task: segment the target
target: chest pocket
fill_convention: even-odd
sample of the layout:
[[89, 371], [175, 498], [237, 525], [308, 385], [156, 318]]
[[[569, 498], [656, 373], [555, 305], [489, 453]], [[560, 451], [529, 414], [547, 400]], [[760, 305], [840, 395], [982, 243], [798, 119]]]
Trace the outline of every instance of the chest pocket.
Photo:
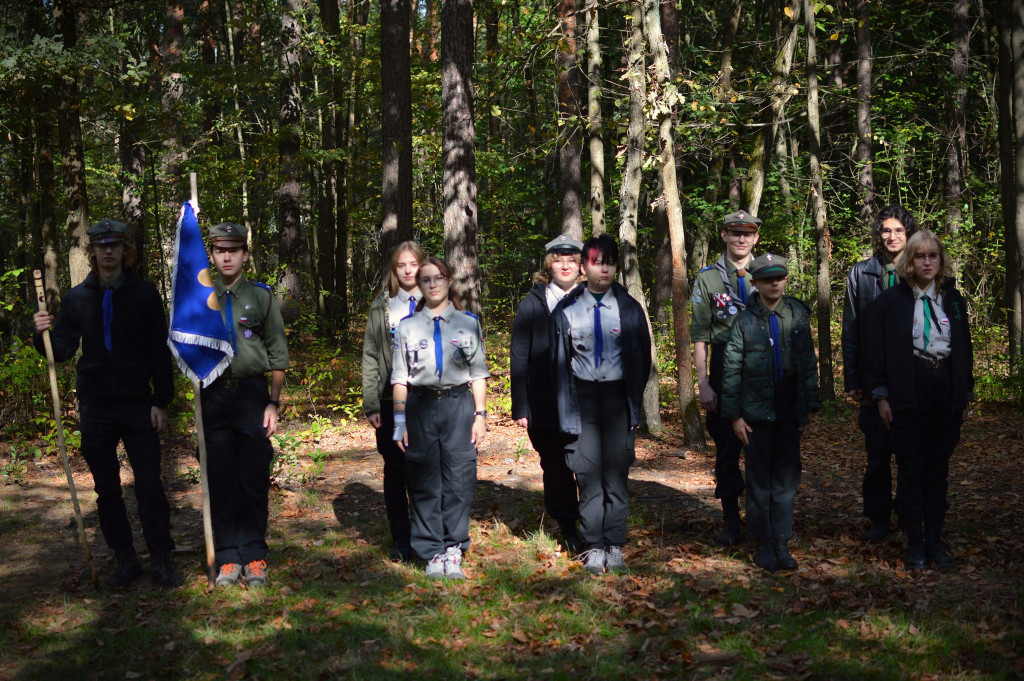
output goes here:
[[241, 329], [241, 337], [247, 340], [250, 340], [257, 336], [261, 336], [264, 322], [263, 314], [258, 311], [252, 309], [247, 305], [237, 323]]
[[424, 362], [425, 354], [428, 350], [428, 343], [425, 339], [420, 341], [407, 341], [405, 344], [405, 352], [410, 375], [414, 375], [423, 371], [425, 367]]
[[571, 332], [571, 340], [573, 348], [578, 352], [589, 353], [593, 351], [594, 345], [594, 335], [593, 330], [588, 328], [580, 330], [574, 329]]
[[476, 354], [479, 348], [478, 344], [473, 336], [460, 330], [457, 337], [450, 340], [450, 345], [453, 347], [451, 355], [454, 361], [461, 366], [468, 366], [471, 361]]

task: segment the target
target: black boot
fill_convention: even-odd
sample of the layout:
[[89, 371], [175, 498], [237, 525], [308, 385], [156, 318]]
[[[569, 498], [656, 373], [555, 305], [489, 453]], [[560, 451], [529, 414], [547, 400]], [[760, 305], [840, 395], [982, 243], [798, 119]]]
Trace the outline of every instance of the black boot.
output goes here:
[[740, 543], [742, 536], [738, 504], [738, 500], [736, 497], [722, 498], [722, 503], [724, 523], [723, 528], [717, 538], [719, 544], [725, 546], [734, 546]]
[[569, 522], [559, 521], [560, 531], [562, 542], [568, 554], [573, 555], [577, 555], [582, 553], [586, 549], [586, 545], [579, 534], [576, 525], [576, 520]]
[[779, 569], [779, 563], [775, 553], [772, 540], [758, 540], [755, 553], [754, 560], [755, 565], [767, 571], [774, 571]]
[[136, 579], [142, 575], [143, 569], [133, 548], [129, 548], [116, 551], [117, 566], [114, 574], [108, 579], [106, 583], [109, 588], [125, 588], [131, 585]]
[[411, 529], [408, 521], [397, 520], [390, 523], [393, 542], [390, 554], [391, 560], [403, 562], [408, 562], [412, 559], [411, 538]]
[[907, 552], [904, 560], [905, 568], [910, 571], [924, 570], [927, 569], [928, 565], [925, 555], [925, 551], [922, 528], [919, 524], [906, 528], [907, 540]]
[[925, 549], [925, 555], [927, 559], [935, 564], [936, 569], [945, 571], [954, 568], [954, 560], [945, 550], [942, 544], [941, 535], [942, 524], [938, 523], [926, 523]]
[[773, 549], [778, 565], [778, 569], [783, 570], [796, 570], [798, 567], [798, 563], [788, 550], [788, 540], [776, 539], [773, 542]]
[[152, 579], [157, 585], [168, 588], [176, 587], [180, 585], [185, 581], [185, 577], [178, 571], [171, 555], [169, 552], [154, 552], [151, 557], [152, 569]]
[[864, 532], [863, 537], [865, 541], [880, 541], [885, 539], [888, 535], [890, 530], [889, 523], [889, 516], [884, 519], [873, 519], [870, 527]]

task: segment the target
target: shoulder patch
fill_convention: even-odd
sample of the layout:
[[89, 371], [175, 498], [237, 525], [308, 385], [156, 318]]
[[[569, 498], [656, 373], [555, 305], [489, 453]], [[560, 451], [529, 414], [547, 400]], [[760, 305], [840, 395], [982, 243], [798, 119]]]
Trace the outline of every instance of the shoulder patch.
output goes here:
[[261, 288], [265, 290], [273, 295], [273, 292], [271, 287], [265, 283], [252, 281], [252, 283], [256, 286]]
[[706, 266], [699, 270], [699, 273], [714, 269], [715, 268], [714, 264], [712, 264]]
[[464, 314], [471, 317], [479, 322], [480, 321], [480, 317], [468, 311], [463, 310]]

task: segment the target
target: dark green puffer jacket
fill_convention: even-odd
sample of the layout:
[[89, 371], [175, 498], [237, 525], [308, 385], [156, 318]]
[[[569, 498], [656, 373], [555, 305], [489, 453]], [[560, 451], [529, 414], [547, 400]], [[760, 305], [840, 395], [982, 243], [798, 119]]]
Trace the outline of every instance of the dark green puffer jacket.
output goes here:
[[[774, 400], [774, 357], [770, 342], [769, 319], [770, 312], [756, 294], [748, 306], [735, 319], [725, 351], [721, 403], [720, 410], [723, 417], [731, 419], [744, 418], [749, 424], [775, 421]], [[811, 335], [809, 310], [801, 301], [784, 295], [779, 306], [787, 306], [792, 313], [790, 319], [785, 319], [781, 331], [788, 344], [796, 370], [798, 413], [800, 424], [809, 423], [809, 414], [821, 408], [819, 393], [817, 363]]]

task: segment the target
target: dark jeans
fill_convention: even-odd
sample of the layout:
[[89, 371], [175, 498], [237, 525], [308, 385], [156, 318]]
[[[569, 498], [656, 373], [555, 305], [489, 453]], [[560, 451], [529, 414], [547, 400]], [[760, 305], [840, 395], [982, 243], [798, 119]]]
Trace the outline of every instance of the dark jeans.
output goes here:
[[624, 545], [627, 539], [628, 525], [628, 480], [629, 468], [635, 460], [635, 432], [629, 429], [628, 410], [624, 381], [606, 382], [590, 382], [576, 379], [581, 422], [581, 434], [569, 446], [567, 457], [568, 467], [574, 472], [579, 490], [580, 534], [589, 549]]
[[410, 390], [406, 409], [409, 443], [405, 455], [406, 479], [411, 509], [411, 547], [422, 560], [429, 560], [454, 545], [465, 551], [469, 545], [469, 519], [476, 483], [477, 450], [471, 441], [471, 431], [474, 420], [474, 402], [469, 390], [456, 396], [437, 399], [420, 396]]
[[949, 460], [960, 439], [963, 412], [952, 410], [949, 364], [932, 370], [915, 365], [915, 391], [921, 406], [916, 409], [899, 410], [894, 413], [892, 428], [892, 441], [897, 461], [897, 507], [901, 528], [918, 527], [923, 520], [931, 526], [941, 527], [947, 510], [948, 472]]
[[774, 397], [775, 422], [748, 423], [754, 430], [748, 434], [749, 442], [745, 449], [747, 488], [746, 498], [748, 535], [755, 540], [777, 539], [786, 540], [792, 538], [795, 494], [801, 477], [800, 436], [796, 400], [796, 386], [793, 378], [775, 382]]
[[539, 455], [543, 474], [544, 503], [547, 514], [564, 528], [574, 527], [580, 515], [576, 480], [566, 461], [566, 451], [573, 438], [558, 431], [529, 428], [528, 433], [532, 445]]
[[867, 458], [867, 464], [862, 485], [863, 513], [875, 523], [888, 523], [893, 507], [891, 465], [893, 449], [890, 431], [883, 424], [876, 405], [873, 403], [860, 406], [858, 421], [859, 428], [864, 435]]
[[410, 540], [410, 529], [409, 506], [405, 474], [405, 454], [396, 444], [393, 439], [394, 421], [393, 402], [389, 400], [381, 400], [381, 425], [375, 432], [377, 448], [384, 461], [383, 480], [383, 489], [386, 512], [394, 545], [408, 544]]
[[[739, 497], [744, 491], [744, 481], [739, 462], [742, 444], [736, 436], [730, 419], [721, 417], [719, 413], [708, 411], [705, 420], [707, 429], [715, 444], [716, 450], [715, 479], [716, 477], [715, 498], [723, 499]], [[711, 345], [708, 376], [710, 385], [720, 400], [722, 392], [722, 380], [725, 345]]]
[[133, 549], [133, 537], [122, 493], [119, 462], [116, 451], [118, 442], [123, 440], [133, 472], [138, 511], [147, 548], [152, 553], [173, 551], [174, 544], [170, 536], [170, 507], [161, 481], [160, 462], [160, 441], [151, 424], [151, 405], [147, 402], [125, 402], [114, 404], [80, 404], [82, 454], [93, 476], [96, 494], [100, 527], [109, 548], [115, 552]]
[[266, 376], [259, 376], [231, 381], [223, 377], [202, 391], [202, 410], [207, 453], [207, 468], [210, 491], [211, 516], [214, 534], [216, 558], [219, 564], [232, 563], [245, 564], [255, 560], [265, 560], [268, 553], [266, 539], [269, 511], [270, 467], [273, 455], [273, 448], [263, 426], [263, 415], [269, 400]]

